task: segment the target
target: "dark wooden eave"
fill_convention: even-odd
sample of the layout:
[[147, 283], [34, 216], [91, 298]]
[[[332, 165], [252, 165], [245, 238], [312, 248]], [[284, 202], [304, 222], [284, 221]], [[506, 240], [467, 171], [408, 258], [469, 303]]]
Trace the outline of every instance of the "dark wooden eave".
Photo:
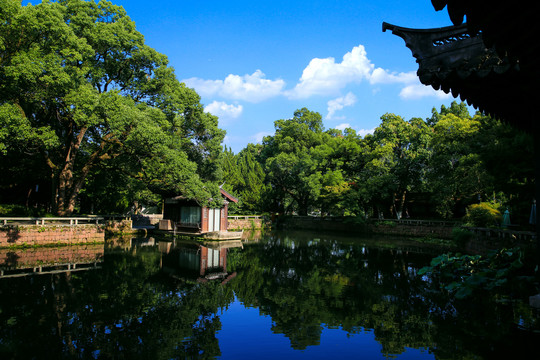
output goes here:
[[511, 2], [499, 2], [491, 0], [432, 0], [433, 8], [439, 12], [446, 7], [451, 21], [455, 26], [465, 23], [470, 32], [482, 32], [482, 37], [485, 44], [489, 47], [494, 47], [500, 56], [508, 56], [520, 60], [522, 67], [534, 66], [537, 62], [538, 52], [538, 15], [535, 2], [522, 0], [515, 0]]
[[498, 54], [494, 47], [486, 47], [481, 32], [471, 32], [467, 24], [431, 29], [412, 29], [389, 24], [383, 22], [383, 31], [390, 30], [394, 34], [402, 38], [419, 65], [417, 73], [422, 83], [460, 98], [481, 111], [508, 122], [524, 130], [532, 130], [539, 125], [534, 122], [534, 112], [531, 105], [535, 103], [536, 98], [537, 78], [531, 77], [529, 72], [523, 71], [519, 60]]
[[[231, 201], [237, 203], [238, 203], [239, 199], [238, 199], [225, 190], [220, 187], [220, 194], [224, 197], [224, 201]], [[165, 199], [168, 201], [176, 201], [174, 202], [183, 201], [193, 201], [195, 204], [196, 200], [195, 199], [191, 199], [182, 195], [177, 195], [179, 196], [172, 197]]]
[[235, 202], [233, 203], [238, 203], [239, 199], [238, 199], [222, 188], [220, 186], [220, 191], [223, 196], [230, 201]]

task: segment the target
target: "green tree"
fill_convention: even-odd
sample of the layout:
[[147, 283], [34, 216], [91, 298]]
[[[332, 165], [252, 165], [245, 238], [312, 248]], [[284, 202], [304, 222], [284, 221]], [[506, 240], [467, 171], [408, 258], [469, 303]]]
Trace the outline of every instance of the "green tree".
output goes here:
[[218, 161], [224, 132], [217, 127], [217, 118], [204, 112], [198, 95], [177, 80], [165, 56], [148, 47], [123, 8], [104, 1], [63, 0], [22, 7], [17, 0], [1, 0], [3, 20], [0, 25], [0, 129], [0, 152], [9, 158], [31, 157], [40, 159], [40, 169], [46, 169], [51, 189], [51, 202], [59, 215], [71, 214], [75, 209], [76, 200], [89, 175], [105, 163], [109, 163], [148, 187], [151, 191], [163, 194], [180, 193], [205, 201], [217, 193], [217, 185], [211, 184], [221, 177]]
[[479, 115], [473, 118], [459, 117], [453, 114], [449, 114], [441, 117], [435, 126], [431, 144], [433, 154], [430, 161], [431, 167], [430, 179], [434, 201], [437, 205], [437, 210], [441, 216], [448, 217], [465, 214], [455, 206], [459, 204], [466, 205], [474, 202], [485, 193], [491, 190], [492, 180], [479, 154], [476, 141], [481, 127]]
[[242, 205], [242, 210], [246, 212], [260, 212], [263, 208], [262, 202], [266, 187], [264, 182], [265, 180], [265, 174], [262, 164], [257, 160], [262, 147], [259, 145], [248, 144], [237, 156], [237, 164], [239, 173], [242, 174], [240, 185], [238, 189]]
[[230, 204], [229, 211], [232, 213], [247, 213], [260, 212], [263, 210], [262, 197], [264, 195], [265, 187], [264, 181], [265, 175], [262, 164], [257, 160], [261, 149], [261, 145], [249, 144], [236, 155], [229, 149], [225, 149], [223, 157], [224, 188], [235, 194], [240, 199], [238, 204]]
[[427, 124], [431, 126], [435, 125], [444, 115], [452, 114], [458, 117], [470, 119], [471, 117], [467, 105], [463, 102], [457, 103], [457, 101], [453, 101], [448, 109], [445, 105], [441, 105], [440, 111], [438, 111], [434, 108], [432, 108], [432, 116], [426, 120]]
[[372, 202], [379, 211], [386, 209], [400, 217], [405, 208], [407, 194], [412, 191], [420, 191], [425, 181], [430, 150], [429, 149], [430, 129], [422, 119], [416, 118], [406, 121], [401, 117], [393, 114], [386, 114], [381, 117], [381, 123], [376, 129], [373, 136], [367, 138], [370, 149], [364, 175], [364, 180], [371, 196]]
[[274, 136], [265, 137], [263, 141], [263, 154], [261, 155], [264, 160], [269, 189], [267, 194], [272, 200], [268, 202], [273, 210], [291, 212], [296, 210], [301, 215], [307, 215], [308, 211], [318, 198], [320, 192], [323, 175], [319, 167], [318, 159], [312, 156], [315, 148], [323, 143], [323, 128], [321, 115], [305, 108], [295, 111], [293, 119], [283, 120], [277, 120], [275, 124], [276, 132]]
[[493, 190], [487, 189], [482, 196], [482, 200], [497, 203], [504, 206], [501, 211], [509, 209], [517, 223], [524, 224], [528, 223], [532, 201], [535, 197], [535, 178], [534, 167], [535, 161], [533, 136], [497, 120], [485, 116], [478, 118], [482, 125], [475, 143], [481, 144], [478, 151], [487, 171], [491, 176]]

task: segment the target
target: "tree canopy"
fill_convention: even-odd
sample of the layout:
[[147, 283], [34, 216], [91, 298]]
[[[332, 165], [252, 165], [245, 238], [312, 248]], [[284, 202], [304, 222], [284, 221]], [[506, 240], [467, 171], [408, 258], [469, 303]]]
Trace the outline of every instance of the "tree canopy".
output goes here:
[[[389, 217], [399, 218], [403, 216], [448, 218], [464, 216], [466, 206], [483, 201], [493, 202], [494, 206], [510, 208], [513, 213], [527, 219], [534, 193], [533, 144], [531, 136], [479, 113], [471, 116], [465, 104], [454, 102], [448, 107], [442, 106], [439, 111], [433, 108], [431, 117], [426, 119], [416, 118], [405, 120], [401, 116], [389, 113], [383, 115], [379, 126], [371, 134], [361, 137], [352, 129], [324, 129], [321, 115], [305, 108], [295, 111], [292, 118], [275, 121], [275, 134], [264, 138], [262, 145], [250, 145], [236, 156], [230, 152], [226, 155], [232, 160], [226, 172], [241, 180], [230, 183], [230, 190], [238, 192], [250, 183], [264, 183], [257, 189], [263, 201], [251, 202], [250, 211], [268, 211], [304, 215], [308, 214]], [[246, 168], [240, 169], [238, 158], [250, 148], [263, 171], [258, 170], [257, 181], [245, 181], [256, 173]], [[248, 190], [239, 197], [241, 202], [254, 194]], [[500, 167], [510, 165], [507, 170]]]
[[[51, 208], [60, 215], [74, 212], [79, 194], [89, 183], [106, 182], [117, 190], [127, 187], [163, 195], [180, 193], [203, 202], [217, 194], [217, 182], [221, 177], [219, 162], [224, 131], [218, 128], [217, 118], [205, 112], [198, 95], [177, 80], [165, 56], [148, 46], [123, 8], [106, 1], [63, 0], [23, 6], [16, 0], [0, 0], [0, 130], [1, 170], [14, 175], [0, 185], [5, 189], [15, 189], [15, 195], [28, 194], [38, 185], [41, 192], [48, 188]], [[100, 175], [115, 171], [119, 176], [112, 180]]]

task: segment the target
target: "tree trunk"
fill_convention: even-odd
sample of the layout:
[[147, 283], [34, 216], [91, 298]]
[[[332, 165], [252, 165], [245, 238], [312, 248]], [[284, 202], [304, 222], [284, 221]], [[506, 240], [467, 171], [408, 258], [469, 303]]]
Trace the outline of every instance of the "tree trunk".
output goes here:
[[404, 210], [404, 206], [406, 198], [406, 191], [405, 189], [402, 193], [398, 210], [400, 214], [400, 218], [404, 217], [403, 216]]
[[30, 187], [28, 193], [27, 192], [26, 203], [26, 208], [29, 208], [30, 204], [30, 199], [32, 192], [32, 187]]
[[306, 201], [303, 201], [298, 203], [299, 207], [298, 208], [298, 215], [303, 216], [307, 216], [308, 214], [308, 206]]
[[74, 168], [76, 156], [86, 132], [87, 128], [83, 127], [76, 136], [70, 136], [71, 139], [67, 145], [66, 154], [64, 158], [64, 164], [58, 176], [58, 195], [56, 201], [57, 214], [60, 216], [64, 216], [71, 215], [74, 211], [76, 198], [84, 180], [85, 175], [74, 184]]

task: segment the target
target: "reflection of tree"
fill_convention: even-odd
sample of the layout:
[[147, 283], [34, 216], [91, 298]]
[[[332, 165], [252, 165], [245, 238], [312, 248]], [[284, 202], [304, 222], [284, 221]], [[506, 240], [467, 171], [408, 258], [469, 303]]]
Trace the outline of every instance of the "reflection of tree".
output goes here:
[[227, 271], [239, 274], [224, 286], [217, 282], [198, 283], [171, 279], [160, 271], [160, 253], [156, 247], [144, 247], [131, 252], [106, 252], [102, 270], [0, 280], [0, 358], [69, 358], [110, 357], [167, 359], [174, 358], [211, 358], [221, 355], [216, 333], [222, 326], [217, 312], [228, 306], [236, 297], [247, 307], [255, 307], [273, 319], [272, 330], [288, 337], [294, 350], [318, 344], [324, 328], [340, 328], [350, 334], [373, 332], [385, 356], [400, 354], [407, 348], [426, 348], [438, 358], [499, 358], [502, 353], [509, 358], [522, 358], [537, 341], [509, 326], [517, 321], [521, 323], [534, 323], [536, 315], [527, 308], [512, 307], [497, 302], [490, 296], [465, 302], [451, 298], [436, 286], [421, 279], [416, 270], [427, 263], [432, 256], [390, 248], [361, 245], [363, 241], [347, 242], [321, 236], [298, 236], [289, 232], [289, 236], [275, 235], [264, 241], [228, 250]]
[[[412, 280], [408, 263], [413, 260], [411, 254], [396, 254], [392, 256], [381, 251], [369, 251], [363, 247], [356, 245], [341, 244], [335, 241], [306, 239], [306, 242], [296, 237], [277, 236], [260, 245], [246, 246], [244, 252], [244, 265], [234, 285], [237, 295], [241, 301], [248, 305], [259, 306], [262, 312], [271, 316], [274, 322], [273, 331], [285, 334], [291, 341], [292, 346], [297, 349], [304, 349], [309, 345], [318, 345], [323, 327], [341, 327], [352, 334], [364, 328], [373, 328], [384, 333], [384, 327], [378, 328], [374, 325], [383, 323], [382, 316], [397, 316], [389, 312], [379, 313], [373, 309], [384, 308], [389, 299], [403, 298], [408, 299]], [[400, 341], [401, 349], [389, 346], [388, 353], [399, 353], [407, 343]], [[402, 323], [401, 319], [384, 319], [387, 329], [393, 323]]]
[[[214, 357], [220, 354], [219, 345], [215, 333], [222, 327], [216, 312], [234, 299], [232, 291], [216, 283], [198, 284], [177, 284], [159, 274], [160, 253], [155, 249], [145, 249], [132, 253], [106, 253], [103, 270], [80, 273], [36, 276], [22, 279], [7, 279], [0, 282], [0, 357], [35, 358], [49, 357], [53, 358], [78, 357], [162, 359], [194, 357]], [[26, 345], [31, 338], [32, 347]]]
[[[289, 236], [276, 234], [266, 241], [248, 245], [232, 254], [238, 275], [232, 283], [238, 299], [248, 306], [259, 307], [261, 313], [271, 316], [273, 321], [272, 331], [288, 336], [293, 348], [300, 349], [319, 344], [323, 328], [339, 327], [351, 334], [372, 330], [385, 355], [401, 354], [407, 348], [426, 348], [440, 358], [462, 358], [473, 357], [477, 354], [492, 356], [495, 352], [486, 345], [492, 343], [501, 344], [504, 337], [512, 336], [509, 326], [514, 315], [488, 297], [478, 302], [466, 303], [456, 303], [436, 289], [430, 289], [417, 273], [418, 269], [427, 263], [432, 256], [390, 248], [365, 247], [359, 243], [343, 242], [324, 238], [314, 239], [312, 234], [306, 237], [288, 232]], [[503, 351], [502, 346], [498, 344], [499, 351]], [[485, 341], [478, 341], [479, 336]]]

